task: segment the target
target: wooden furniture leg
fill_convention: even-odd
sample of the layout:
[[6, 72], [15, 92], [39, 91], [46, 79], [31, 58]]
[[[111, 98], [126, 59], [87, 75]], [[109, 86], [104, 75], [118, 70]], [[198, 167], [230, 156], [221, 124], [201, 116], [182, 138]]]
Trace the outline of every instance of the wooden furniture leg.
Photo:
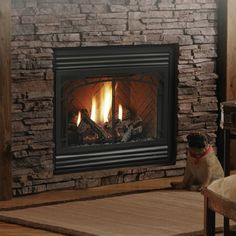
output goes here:
[[208, 201], [209, 201], [208, 197], [205, 196], [204, 199], [204, 236], [214, 236], [215, 234], [215, 212], [209, 208]]
[[230, 155], [230, 130], [224, 130], [224, 172], [225, 176], [229, 176], [230, 174], [230, 157], [229, 159]]
[[224, 236], [230, 236], [230, 231], [229, 218], [225, 217], [224, 218]]

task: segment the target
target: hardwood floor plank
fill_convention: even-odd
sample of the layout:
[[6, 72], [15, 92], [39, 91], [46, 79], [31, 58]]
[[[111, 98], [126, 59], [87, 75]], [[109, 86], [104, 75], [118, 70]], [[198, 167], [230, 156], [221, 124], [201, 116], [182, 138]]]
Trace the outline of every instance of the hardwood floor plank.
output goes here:
[[0, 222], [0, 235], [3, 236], [64, 236], [61, 234], [59, 234], [46, 231], [42, 230], [35, 229], [21, 226], [14, 224], [10, 224], [2, 222]]

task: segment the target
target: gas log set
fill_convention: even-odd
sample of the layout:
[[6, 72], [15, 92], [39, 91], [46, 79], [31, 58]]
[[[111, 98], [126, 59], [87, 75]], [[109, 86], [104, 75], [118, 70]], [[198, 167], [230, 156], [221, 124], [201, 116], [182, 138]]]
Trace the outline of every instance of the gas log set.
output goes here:
[[[101, 101], [100, 106], [96, 106], [97, 102], [95, 97], [91, 98], [92, 102], [90, 113], [86, 108], [82, 107], [77, 111], [70, 112], [68, 124], [67, 128], [68, 130], [68, 145], [83, 145], [100, 144], [125, 142], [141, 140], [143, 131], [143, 121], [141, 117], [129, 108], [121, 105], [115, 106], [115, 113], [112, 108], [112, 102], [114, 105], [114, 101], [112, 101], [112, 90], [110, 85], [105, 84], [102, 90], [103, 98]], [[100, 113], [100, 118], [99, 116], [98, 112]]]

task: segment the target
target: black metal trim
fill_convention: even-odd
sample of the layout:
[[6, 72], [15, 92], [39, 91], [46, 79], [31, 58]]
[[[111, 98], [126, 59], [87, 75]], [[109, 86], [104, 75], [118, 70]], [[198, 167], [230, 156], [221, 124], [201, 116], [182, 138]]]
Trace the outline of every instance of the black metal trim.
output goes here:
[[56, 167], [57, 173], [63, 173], [67, 170], [75, 170], [79, 171], [84, 169], [89, 170], [100, 167], [107, 166], [114, 167], [114, 165], [126, 165], [127, 163], [140, 162], [144, 163], [146, 161], [153, 161], [153, 159], [155, 163], [157, 158], [162, 159], [166, 159], [168, 156], [168, 146], [160, 146], [156, 147], [136, 148], [131, 149], [121, 150], [116, 150], [104, 152], [93, 153], [89, 153], [77, 155], [61, 155], [57, 156], [57, 160]]
[[[228, 0], [217, 0], [218, 10], [218, 51], [217, 68], [217, 72], [219, 76], [219, 78], [217, 81], [217, 92], [219, 113], [218, 120], [218, 125], [220, 122], [220, 103], [226, 101], [227, 81], [227, 30], [228, 26], [227, 21], [227, 8]], [[219, 127], [218, 129], [216, 142], [218, 147], [217, 152], [219, 159], [223, 167], [224, 148], [225, 146], [224, 134], [224, 131]]]

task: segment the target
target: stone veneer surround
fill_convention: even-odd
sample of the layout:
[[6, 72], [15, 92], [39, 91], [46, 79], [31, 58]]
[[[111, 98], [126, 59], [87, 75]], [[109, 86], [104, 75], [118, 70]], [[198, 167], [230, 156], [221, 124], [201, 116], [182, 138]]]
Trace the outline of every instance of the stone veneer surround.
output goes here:
[[[211, 137], [211, 141], [214, 145], [216, 135], [218, 111], [216, 92], [216, 81], [218, 77], [215, 73], [217, 33], [217, 7], [216, 0], [12, 0], [12, 86], [13, 102], [12, 111], [13, 143], [12, 147], [13, 155], [13, 195], [21, 195], [68, 187], [74, 187], [83, 188], [155, 178], [184, 174], [185, 160], [186, 134], [195, 130], [206, 130]], [[180, 52], [178, 64], [178, 101], [177, 114], [178, 130], [176, 139], [177, 143], [177, 158], [176, 165], [168, 166], [149, 166], [125, 168], [60, 175], [53, 175], [54, 163], [53, 117], [54, 113], [53, 101], [54, 95], [53, 48], [64, 47], [74, 47], [145, 44], [167, 44], [169, 43], [178, 43]]]

